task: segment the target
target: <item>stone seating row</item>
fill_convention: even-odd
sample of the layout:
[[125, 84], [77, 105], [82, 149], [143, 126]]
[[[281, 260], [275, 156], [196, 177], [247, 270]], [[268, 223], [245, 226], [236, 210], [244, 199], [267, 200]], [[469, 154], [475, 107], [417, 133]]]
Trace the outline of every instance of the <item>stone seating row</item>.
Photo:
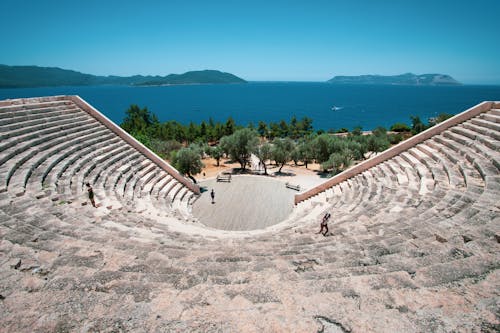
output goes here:
[[[2, 231], [10, 239], [37, 250], [44, 250], [46, 258], [56, 258], [40, 264], [49, 272], [43, 288], [31, 290], [43, 297], [48, 293], [84, 290], [93, 297], [121, 297], [120, 288], [125, 281], [136, 281], [134, 292], [127, 294], [143, 301], [142, 290], [147, 290], [146, 295], [157, 291], [196, 289], [198, 293], [210, 289], [215, 285], [223, 292], [229, 293], [235, 288], [249, 293], [256, 283], [263, 283], [259, 280], [254, 280], [256, 275], [280, 270], [280, 284], [306, 290], [312, 295], [329, 295], [336, 292], [364, 299], [363, 287], [373, 293], [407, 293], [411, 290], [440, 287], [488, 274], [494, 261], [491, 257], [475, 255], [463, 250], [457, 250], [452, 253], [451, 239], [444, 243], [437, 241], [434, 237], [411, 239], [418, 247], [411, 245], [409, 239], [397, 235], [362, 239], [356, 235], [345, 237], [338, 231], [335, 223], [331, 226], [334, 236], [318, 240], [307, 235], [286, 233], [267, 238], [255, 237], [250, 245], [245, 241], [233, 241], [223, 246], [218, 242], [201, 242], [203, 249], [189, 246], [192, 242], [174, 241], [167, 247], [132, 231], [138, 224], [129, 214], [122, 214], [116, 219], [124, 221], [115, 226], [104, 219], [94, 224], [84, 217], [93, 211], [85, 208], [82, 219], [82, 209], [78, 207], [79, 218], [74, 220], [76, 231], [70, 230], [69, 226], [55, 228], [57, 217], [41, 217], [47, 221], [52, 220], [53, 230], [27, 228], [29, 236], [18, 238], [23, 231], [19, 226], [31, 220], [24, 217], [12, 223], [18, 227], [15, 235]], [[29, 248], [22, 250], [18, 248], [16, 257], [28, 263], [33, 252]], [[285, 244], [290, 250], [282, 249], [280, 254], [266, 242], [274, 237], [280, 237], [271, 243], [281, 247]], [[170, 254], [163, 260], [160, 255], [154, 262], [147, 254], [156, 252]], [[67, 243], [73, 239], [72, 247], [65, 251], [59, 251], [59, 244]], [[5, 284], [21, 279], [17, 273], [4, 280]], [[81, 302], [80, 310], [87, 314], [88, 306]], [[200, 259], [194, 262], [186, 261], [188, 256]], [[113, 262], [112, 267], [102, 265], [107, 261]], [[232, 248], [237, 249], [237, 257], [231, 254]], [[55, 205], [55, 209], [63, 210], [64, 205]], [[65, 216], [59, 223], [67, 222], [69, 218]], [[93, 228], [84, 228], [82, 224], [87, 224]], [[165, 230], [170, 238], [175, 236]], [[42, 235], [35, 243], [31, 241]], [[9, 293], [7, 297], [16, 297]], [[258, 256], [255, 247], [260, 251]]]
[[[28, 196], [12, 197], [9, 192], [0, 193], [0, 232], [2, 236], [0, 273], [6, 310], [0, 318], [8, 331], [39, 331], [76, 330], [85, 325], [86, 329], [106, 330], [96, 323], [111, 319], [101, 311], [95, 316], [95, 304], [119, 304], [125, 313], [113, 312], [113, 325], [128, 330], [163, 330], [157, 326], [142, 326], [134, 318], [151, 315], [157, 324], [175, 310], [175, 322], [181, 322], [193, 312], [199, 318], [211, 318], [222, 312], [218, 329], [234, 311], [240, 320], [241, 311], [252, 312], [260, 322], [270, 322], [267, 313], [281, 315], [284, 307], [299, 319], [286, 328], [295, 328], [312, 313], [321, 314], [342, 309], [329, 316], [354, 332], [368, 328], [378, 331], [459, 331], [468, 328], [453, 326], [449, 321], [451, 311], [473, 327], [485, 327], [480, 319], [495, 312], [494, 300], [498, 262], [498, 208], [491, 201], [491, 196], [500, 194], [498, 176], [481, 154], [471, 148], [468, 158], [443, 144], [430, 140], [407, 151], [405, 156], [397, 156], [329, 189], [315, 199], [315, 214], [300, 216], [295, 227], [241, 238], [212, 238], [171, 231], [168, 225], [149, 218], [146, 212], [129, 212], [125, 206], [106, 213], [75, 201], [71, 203], [49, 196], [38, 199]], [[46, 179], [58, 179], [57, 188], [71, 196], [85, 193], [84, 181], [94, 176], [97, 197], [102, 189], [109, 196], [132, 198], [138, 206], [146, 201], [143, 195], [164, 200], [170, 195], [180, 198], [172, 206], [189, 201], [190, 192], [169, 175], [156, 174], [141, 155], [127, 155], [115, 144], [87, 147], [88, 151], [79, 157], [78, 149], [60, 160], [47, 174]], [[326, 210], [332, 211], [329, 236], [313, 235], [320, 227], [316, 217]], [[108, 166], [100, 172], [89, 152], [102, 149], [110, 154], [100, 162]], [[37, 319], [38, 313], [48, 313], [59, 326], [49, 327], [46, 320]], [[40, 183], [43, 173], [34, 172], [28, 182]], [[20, 258], [22, 262], [19, 269], [9, 267]], [[231, 304], [232, 309], [216, 308], [217, 304]], [[433, 326], [429, 323], [444, 322], [450, 326]], [[376, 327], [380, 315], [385, 326]], [[302, 330], [310, 330], [312, 322], [308, 322]], [[366, 319], [366, 312], [378, 314]], [[62, 324], [81, 323], [69, 328]], [[39, 168], [49, 167], [48, 159]], [[121, 150], [122, 158], [113, 160]], [[170, 295], [179, 301], [169, 302]], [[29, 262], [39, 263], [43, 270]], [[258, 326], [264, 331], [270, 326]], [[483, 312], [489, 306], [493, 311]]]
[[[16, 195], [22, 195], [29, 191], [31, 196], [43, 192], [56, 194], [70, 200], [77, 198], [84, 198], [85, 193], [84, 183], [91, 182], [96, 190], [123, 204], [132, 202], [142, 198], [149, 203], [149, 197], [160, 184], [152, 183], [155, 179], [159, 181], [167, 177], [167, 173], [149, 162], [149, 168], [144, 170], [126, 165], [140, 160], [145, 161], [144, 157], [118, 140], [116, 135], [78, 107], [71, 101], [57, 99], [53, 101], [47, 100], [25, 104], [3, 105], [0, 109], [0, 134], [2, 141], [0, 148], [0, 167], [2, 174], [0, 185], [3, 191], [9, 191]], [[156, 190], [154, 200], [162, 200], [161, 195], [166, 197], [159, 206], [166, 212], [175, 200], [182, 201], [191, 197], [183, 185], [169, 175], [171, 186]], [[116, 193], [118, 180], [123, 189], [120, 193]], [[182, 207], [187, 211], [187, 204], [183, 202]], [[148, 186], [148, 190], [143, 193], [144, 186]]]
[[51, 101], [39, 103], [34, 103], [32, 98], [30, 101], [26, 103], [17, 104], [11, 105], [13, 104], [0, 105], [2, 111], [0, 114], [0, 119], [6, 119], [25, 116], [29, 115], [34, 116], [55, 110], [67, 109], [68, 107], [71, 108], [72, 102], [67, 100], [61, 101]]
[[10, 117], [6, 117], [8, 113], [2, 113], [4, 117], [0, 119], [0, 128], [5, 131], [15, 129], [22, 127], [27, 127], [39, 123], [36, 121], [43, 121], [48, 117], [54, 117], [67, 115], [68, 114], [75, 113], [79, 110], [74, 106], [69, 108], [66, 106], [59, 106], [43, 109], [32, 110], [29, 112], [25, 112], [22, 114], [14, 114], [10, 113]]
[[[497, 152], [489, 148], [480, 147], [479, 145], [473, 145], [475, 151], [470, 150], [468, 141], [458, 138], [452, 134], [456, 129], [454, 128], [442, 134], [445, 138], [438, 136], [406, 152], [400, 155], [410, 166], [403, 164], [399, 157], [395, 158], [402, 165], [401, 168], [407, 170], [416, 170], [420, 179], [420, 192], [432, 190], [434, 181], [442, 186], [446, 186], [444, 176], [446, 175], [452, 187], [459, 187], [466, 186], [466, 180], [469, 179], [469, 183], [474, 182], [471, 185], [471, 190], [477, 193], [481, 191], [481, 182], [477, 180], [477, 173], [474, 175], [474, 168], [478, 171], [481, 178], [494, 175], [498, 173], [498, 169], [495, 164]], [[473, 168], [463, 163], [459, 162], [464, 154], [468, 161], [472, 163]], [[405, 177], [398, 172], [389, 176], [404, 179]], [[485, 162], [477, 156], [482, 152], [487, 157]], [[495, 138], [492, 143], [491, 137], [482, 140], [490, 142], [490, 147], [495, 144]], [[373, 172], [377, 173], [376, 169], [384, 169], [383, 163], [379, 168], [374, 168]], [[458, 162], [460, 174], [458, 174], [456, 166]], [[447, 138], [458, 140], [452, 143]], [[390, 174], [386, 168], [383, 174]], [[488, 158], [492, 158], [492, 163], [488, 163]], [[459, 146], [463, 146], [459, 151]], [[444, 156], [439, 155], [444, 152]], [[442, 164], [444, 168], [438, 165]]]

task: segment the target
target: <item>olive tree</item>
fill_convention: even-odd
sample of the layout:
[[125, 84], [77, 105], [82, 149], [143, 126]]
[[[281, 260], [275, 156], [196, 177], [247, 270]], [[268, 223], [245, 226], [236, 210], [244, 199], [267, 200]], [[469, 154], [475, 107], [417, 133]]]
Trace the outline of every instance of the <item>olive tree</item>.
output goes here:
[[203, 167], [203, 163], [202, 163], [199, 151], [191, 147], [186, 148], [181, 148], [175, 155], [174, 162], [173, 160], [174, 165], [181, 173], [186, 175], [196, 183], [196, 179], [192, 176], [199, 173], [200, 173]]
[[289, 138], [285, 138], [283, 139], [275, 139], [273, 142], [273, 146], [271, 152], [272, 158], [276, 163], [276, 164], [280, 166], [278, 172], [279, 173], [281, 172], [282, 168], [287, 162], [291, 160], [291, 154], [295, 147], [295, 143]]
[[257, 148], [254, 152], [254, 154], [258, 157], [261, 164], [264, 168], [264, 173], [265, 175], [269, 174], [267, 172], [266, 161], [272, 158], [272, 153], [271, 155], [272, 148], [270, 144], [266, 142], [266, 143], [263, 144], [257, 147]]
[[250, 159], [251, 155], [256, 149], [259, 143], [258, 135], [256, 131], [248, 128], [244, 128], [236, 131], [231, 135], [221, 138], [220, 145], [223, 151], [229, 155], [231, 159], [236, 161], [241, 164], [241, 169], [244, 170]]

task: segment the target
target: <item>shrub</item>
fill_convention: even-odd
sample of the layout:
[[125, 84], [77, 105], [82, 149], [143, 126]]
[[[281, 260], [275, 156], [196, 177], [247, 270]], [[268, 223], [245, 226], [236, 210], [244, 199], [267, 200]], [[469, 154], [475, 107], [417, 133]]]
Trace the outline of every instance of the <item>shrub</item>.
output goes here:
[[407, 124], [403, 123], [396, 123], [391, 126], [390, 131], [399, 132], [410, 132], [411, 130], [411, 129]]

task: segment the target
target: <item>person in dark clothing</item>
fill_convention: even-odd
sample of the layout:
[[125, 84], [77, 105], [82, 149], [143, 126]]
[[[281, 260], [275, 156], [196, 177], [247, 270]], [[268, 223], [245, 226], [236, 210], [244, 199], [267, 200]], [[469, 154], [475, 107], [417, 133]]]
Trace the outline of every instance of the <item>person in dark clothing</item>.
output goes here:
[[324, 216], [320, 225], [321, 229], [320, 230], [318, 233], [322, 233], [323, 229], [325, 229], [323, 236], [325, 236], [327, 235], [329, 230], [328, 227], [327, 223], [331, 215], [331, 214], [327, 212]]
[[212, 202], [213, 205], [215, 203], [214, 198], [215, 200], [215, 193], [213, 189], [212, 189], [210, 194]]
[[88, 194], [89, 199], [93, 207], [97, 208], [94, 198], [94, 193], [92, 188], [90, 184], [91, 183], [86, 183]]

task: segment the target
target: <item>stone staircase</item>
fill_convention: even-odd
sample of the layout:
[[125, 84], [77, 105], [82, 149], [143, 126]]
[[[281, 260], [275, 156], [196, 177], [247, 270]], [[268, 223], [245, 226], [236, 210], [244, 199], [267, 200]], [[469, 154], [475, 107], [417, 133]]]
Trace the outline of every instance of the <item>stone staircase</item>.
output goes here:
[[[57, 137], [39, 142], [29, 132], [8, 137], [19, 142], [1, 141], [3, 190], [0, 194], [0, 331], [110, 331], [289, 332], [470, 332], [475, 331], [494, 332], [499, 330], [500, 274], [500, 194], [498, 110], [493, 109], [436, 135], [298, 204], [288, 222], [260, 232], [216, 232], [196, 225], [188, 218], [189, 199], [193, 194], [173, 176], [156, 167], [152, 162], [97, 125], [86, 139], [68, 146], [71, 136], [57, 144]], [[84, 206], [86, 181], [92, 182], [99, 201], [112, 208]], [[320, 218], [327, 210], [332, 214], [329, 237], [318, 236]], [[178, 222], [193, 228], [193, 232], [179, 232], [174, 226]], [[20, 107], [18, 117], [38, 118]], [[38, 103], [51, 110], [51, 103], [44, 101]], [[0, 110], [0, 119], [11, 119]], [[169, 213], [158, 216], [163, 209]]]

